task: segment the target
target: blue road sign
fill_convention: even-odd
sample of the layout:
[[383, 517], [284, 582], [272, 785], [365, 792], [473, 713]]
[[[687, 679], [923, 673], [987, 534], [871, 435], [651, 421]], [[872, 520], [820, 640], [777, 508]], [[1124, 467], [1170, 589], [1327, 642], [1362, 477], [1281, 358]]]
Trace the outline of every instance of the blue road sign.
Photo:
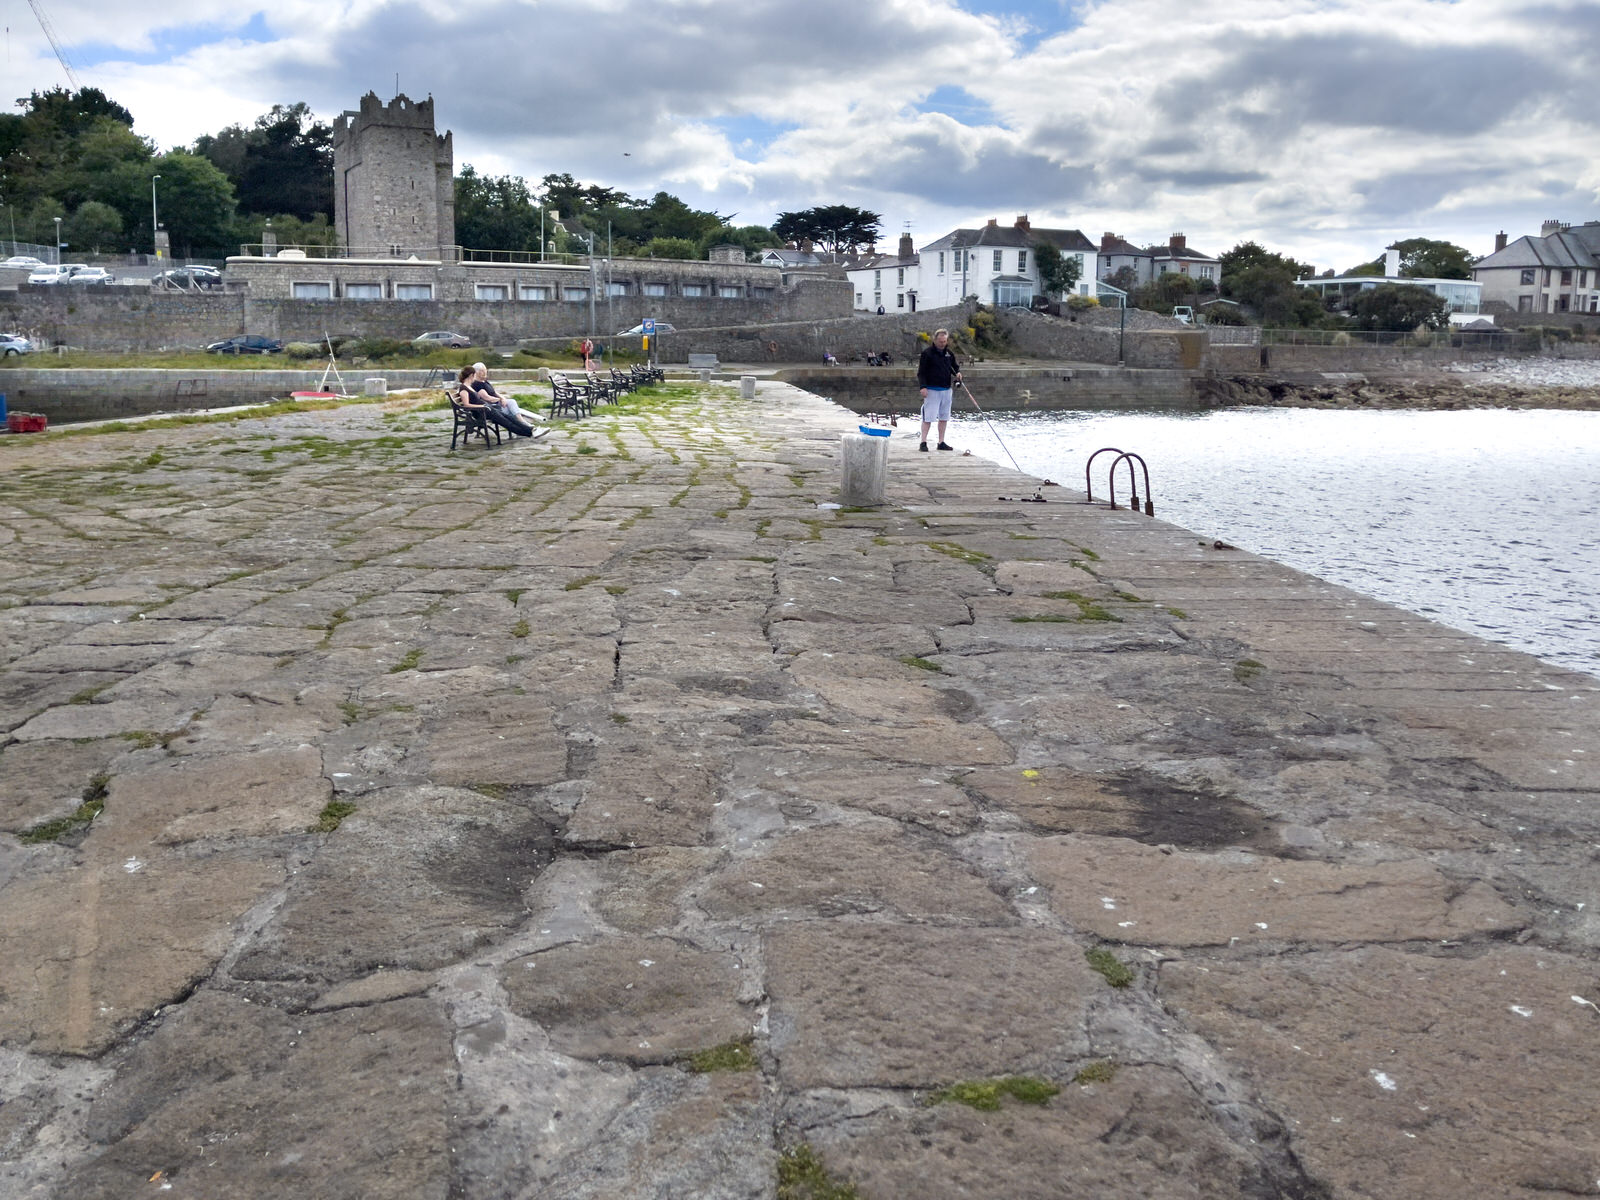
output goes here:
[[643, 320], [642, 325], [642, 335], [648, 337], [653, 337], [656, 332], [656, 323], [654, 319], [648, 318]]

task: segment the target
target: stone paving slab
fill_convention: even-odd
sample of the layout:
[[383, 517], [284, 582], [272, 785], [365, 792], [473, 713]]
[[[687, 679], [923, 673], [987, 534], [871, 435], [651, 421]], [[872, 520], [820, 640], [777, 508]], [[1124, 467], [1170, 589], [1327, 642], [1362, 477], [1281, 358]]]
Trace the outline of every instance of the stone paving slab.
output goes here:
[[[1600, 728], [1587, 715], [1600, 684], [1178, 528], [1052, 488], [1041, 506], [996, 503], [1034, 484], [973, 456], [923, 454], [892, 438], [887, 504], [864, 512], [837, 508], [839, 439], [857, 420], [825, 401], [765, 380], [750, 403], [715, 384], [561, 423], [542, 443], [449, 451], [445, 415], [401, 398], [240, 423], [0, 441], [0, 1195], [25, 1199], [131, 1196], [779, 1199], [779, 1176], [807, 1162], [856, 1200], [973, 1196], [1389, 1198], [1600, 1194], [1593, 1051], [1600, 1014]], [[932, 1103], [946, 1088], [1025, 1075], [1046, 1102]], [[159, 450], [130, 509], [125, 473]]]

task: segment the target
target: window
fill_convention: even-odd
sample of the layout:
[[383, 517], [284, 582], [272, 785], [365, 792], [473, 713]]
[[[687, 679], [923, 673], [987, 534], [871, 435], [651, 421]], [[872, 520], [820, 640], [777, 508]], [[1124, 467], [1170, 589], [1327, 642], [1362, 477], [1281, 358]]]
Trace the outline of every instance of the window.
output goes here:
[[1213, 278], [1213, 267], [1206, 265], [1202, 265], [1198, 267], [1198, 273], [1200, 278]]
[[1586, 288], [1588, 285], [1588, 274], [1587, 269], [1580, 271], [1579, 284], [1579, 288]]
[[733, 285], [723, 285], [718, 288], [718, 293], [719, 298], [728, 299], [739, 299], [743, 297], [743, 288]]
[[642, 285], [642, 294], [647, 297], [665, 297], [667, 294], [667, 287], [665, 283], [657, 282], [651, 283], [647, 282]]
[[554, 288], [550, 285], [519, 285], [519, 299], [526, 301], [548, 302], [554, 300]]
[[1571, 287], [1573, 280], [1573, 272], [1569, 269], [1563, 269], [1560, 274], [1560, 284], [1564, 287]]
[[1543, 273], [1543, 285], [1547, 287], [1551, 284], [1552, 276], [1552, 269], [1546, 268]]
[[475, 299], [482, 301], [503, 301], [509, 299], [509, 286], [501, 284], [475, 284]]
[[588, 287], [562, 287], [562, 297], [563, 301], [576, 302], [588, 301], [590, 294]]
[[898, 293], [896, 297], [896, 307], [902, 309], [905, 307], [905, 295], [902, 293]]
[[[767, 287], [753, 286], [750, 290], [750, 298], [758, 300], [767, 300], [772, 298], [774, 289]], [[860, 294], [857, 293], [858, 303]]]
[[905, 282], [905, 272], [904, 268], [897, 268], [897, 285], [903, 286]]
[[292, 287], [292, 296], [296, 299], [332, 299], [332, 282], [293, 282]]
[[395, 284], [395, 297], [399, 300], [433, 300], [433, 284], [404, 284]]
[[373, 283], [346, 283], [345, 288], [345, 298], [355, 300], [378, 300], [383, 298], [383, 289], [381, 284]]
[[1023, 250], [1018, 252], [1018, 274], [1026, 273], [1027, 269], [1027, 251]]
[[874, 275], [873, 284], [875, 290], [881, 288], [882, 280], [882, 270], [874, 270], [873, 275]]
[[993, 270], [999, 273], [1002, 269], [1002, 261], [1003, 253], [1000, 249], [993, 252]]
[[945, 274], [945, 252], [938, 252], [938, 274]]
[[1012, 283], [1003, 283], [997, 282], [992, 286], [995, 306], [1027, 306], [1031, 304], [1032, 296], [1032, 285], [1026, 282]]
[[1536, 271], [1533, 269], [1522, 269], [1520, 283], [1524, 286], [1531, 286], [1536, 284]]
[[857, 309], [864, 307], [863, 293], [857, 292], [855, 295], [855, 306]]
[[606, 285], [605, 294], [608, 296], [625, 296], [629, 294], [629, 285], [625, 282], [611, 282]]
[[1565, 312], [1569, 311], [1570, 296], [1566, 294], [1561, 294], [1557, 299], [1557, 312]]
[[697, 298], [708, 296], [708, 289], [707, 285], [701, 284], [683, 284], [681, 291], [683, 296]]
[[[1517, 308], [1519, 312], [1529, 312], [1533, 311], [1533, 296], [1528, 294], [1524, 294], [1518, 296]], [[1525, 272], [1525, 274], [1531, 274], [1531, 272]]]

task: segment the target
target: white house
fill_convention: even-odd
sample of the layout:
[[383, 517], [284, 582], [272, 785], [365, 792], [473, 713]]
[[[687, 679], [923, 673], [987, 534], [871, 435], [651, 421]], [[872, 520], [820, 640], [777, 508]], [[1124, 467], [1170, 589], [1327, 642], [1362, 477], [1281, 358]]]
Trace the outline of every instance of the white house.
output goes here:
[[1497, 235], [1495, 252], [1475, 263], [1472, 277], [1481, 285], [1483, 302], [1500, 301], [1519, 312], [1559, 313], [1564, 312], [1600, 313], [1600, 221], [1589, 221], [1576, 228], [1557, 221], [1545, 221], [1540, 236], [1525, 236], [1508, 245], [1504, 232]]
[[847, 269], [846, 276], [852, 285], [854, 310], [875, 312], [881, 307], [886, 311], [915, 311], [918, 306], [918, 277], [919, 259], [909, 234], [902, 234], [896, 254], [872, 254]]
[[1096, 247], [1078, 230], [1033, 228], [1024, 214], [1010, 227], [1001, 227], [995, 218], [979, 229], [957, 229], [919, 250], [918, 301], [920, 307], [952, 306], [970, 295], [999, 306], [1027, 305], [1042, 291], [1036, 258], [1038, 244], [1049, 243], [1065, 257], [1077, 259], [1080, 280], [1073, 289], [1081, 295], [1091, 295], [1098, 269]]
[[1161, 274], [1174, 273], [1189, 275], [1197, 279], [1220, 283], [1220, 260], [1188, 247], [1185, 235], [1177, 232], [1171, 235], [1167, 244], [1141, 248], [1111, 232], [1102, 234], [1098, 257], [1100, 268], [1098, 278], [1105, 279], [1124, 267], [1132, 269], [1135, 287], [1150, 283]]

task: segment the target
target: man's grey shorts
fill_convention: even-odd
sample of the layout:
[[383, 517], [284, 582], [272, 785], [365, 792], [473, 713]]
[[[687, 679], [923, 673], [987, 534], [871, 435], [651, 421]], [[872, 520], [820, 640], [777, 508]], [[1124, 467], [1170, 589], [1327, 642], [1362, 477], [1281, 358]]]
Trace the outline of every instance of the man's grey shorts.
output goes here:
[[922, 404], [921, 417], [922, 422], [949, 421], [951, 414], [953, 389], [937, 389], [929, 388]]

